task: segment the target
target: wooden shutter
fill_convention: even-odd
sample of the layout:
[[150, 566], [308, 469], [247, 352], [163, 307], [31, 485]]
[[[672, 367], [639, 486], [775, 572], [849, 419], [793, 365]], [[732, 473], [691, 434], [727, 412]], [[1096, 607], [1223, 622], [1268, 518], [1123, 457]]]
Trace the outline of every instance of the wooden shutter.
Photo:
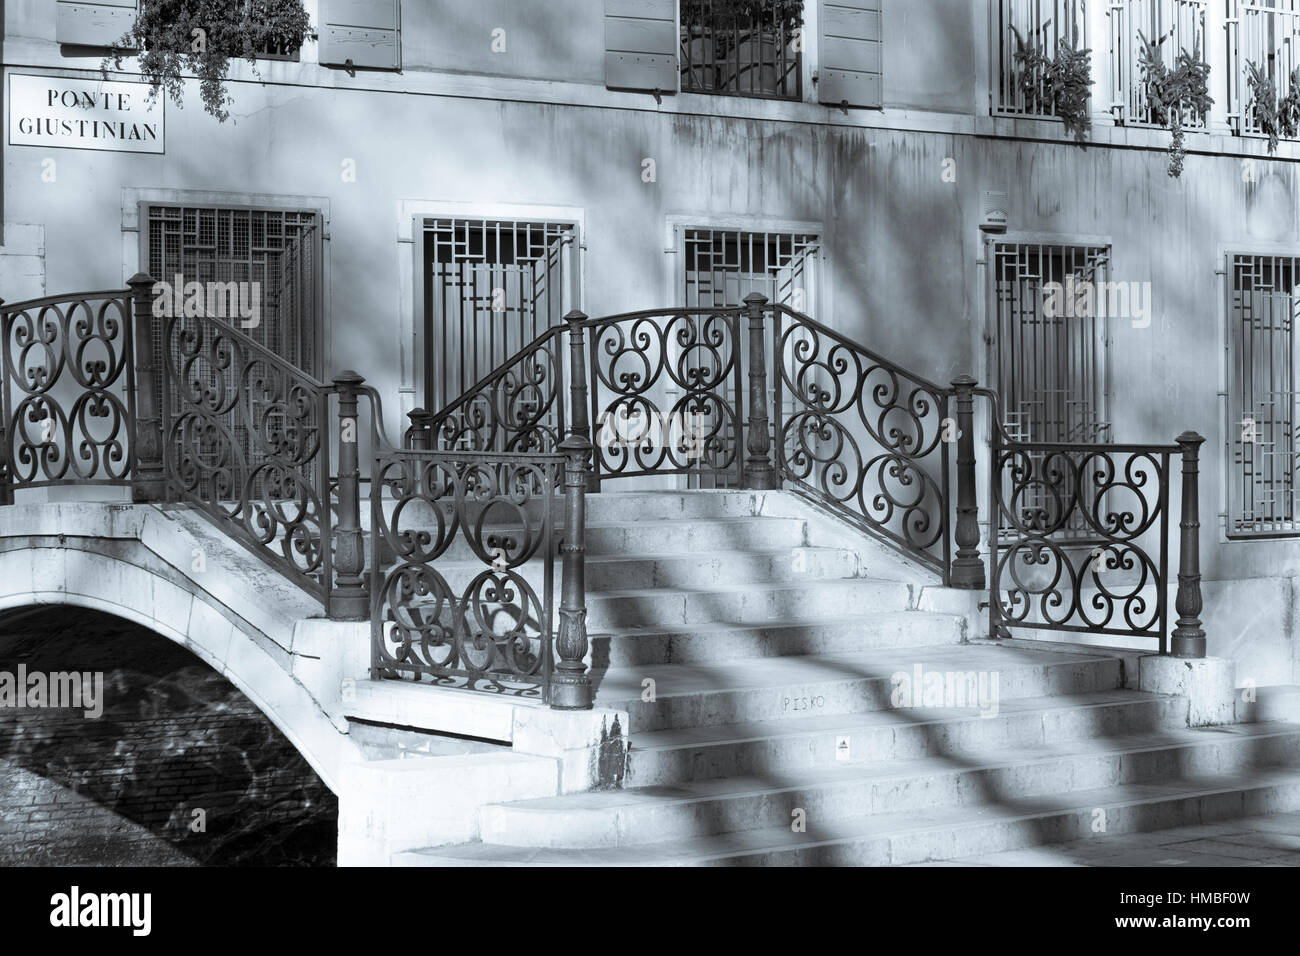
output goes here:
[[399, 0], [320, 0], [318, 19], [319, 27], [318, 62], [322, 64], [345, 66], [350, 59], [353, 67], [392, 70], [400, 69], [400, 33]]
[[137, 0], [97, 0], [93, 3], [80, 0], [58, 0], [56, 11], [56, 40], [61, 44], [107, 47], [114, 46], [133, 26], [136, 15]]
[[819, 11], [820, 50], [817, 87], [819, 102], [832, 105], [877, 108], [882, 106], [882, 0], [820, 0]]
[[679, 41], [676, 22], [677, 0], [605, 0], [605, 66], [606, 86], [611, 89], [675, 94], [678, 87], [677, 49]]

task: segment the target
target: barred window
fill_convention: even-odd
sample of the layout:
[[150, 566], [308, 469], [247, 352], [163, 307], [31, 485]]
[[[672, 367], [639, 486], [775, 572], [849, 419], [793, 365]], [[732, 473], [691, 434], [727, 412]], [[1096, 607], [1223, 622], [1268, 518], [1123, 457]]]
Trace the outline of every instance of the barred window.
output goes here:
[[1229, 533], [1244, 536], [1263, 536], [1300, 533], [1300, 524], [1297, 520], [1295, 471], [1297, 463], [1296, 408], [1295, 322], [1300, 288], [1300, 258], [1252, 255], [1230, 255], [1228, 265], [1230, 288], [1228, 311], [1229, 401], [1230, 422]]
[[[1108, 372], [1106, 357], [1109, 310], [1097, 300], [1109, 275], [1109, 249], [1101, 247], [998, 242], [994, 250], [995, 334], [997, 385], [1003, 400], [1004, 424], [1013, 436], [1023, 441], [1096, 443], [1110, 440], [1110, 425], [1107, 420]], [[1055, 288], [1072, 295], [1086, 286], [1092, 286], [1094, 306], [1084, 309], [1050, 308], [1050, 295]]]
[[573, 223], [459, 219], [436, 219], [425, 222], [425, 398], [428, 409], [440, 410], [549, 328], [559, 324], [571, 302], [566, 286], [575, 272], [571, 257], [576, 231]]
[[681, 91], [793, 99], [801, 98], [801, 43], [803, 16], [803, 0], [680, 0]]

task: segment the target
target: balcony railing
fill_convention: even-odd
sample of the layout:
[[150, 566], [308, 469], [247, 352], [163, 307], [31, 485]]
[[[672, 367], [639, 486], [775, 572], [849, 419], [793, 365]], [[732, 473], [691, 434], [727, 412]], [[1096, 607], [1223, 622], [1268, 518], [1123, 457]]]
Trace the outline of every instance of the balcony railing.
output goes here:
[[1300, 0], [1227, 0], [1228, 122], [1238, 135], [1266, 135], [1255, 108], [1254, 97], [1248, 81], [1252, 65], [1274, 82], [1278, 101], [1285, 98], [1295, 83], [1295, 74], [1300, 65]]
[[[1112, 4], [1110, 12], [1110, 59], [1112, 100], [1111, 109], [1117, 123], [1129, 126], [1154, 127], [1162, 125], [1154, 119], [1139, 55], [1143, 39], [1157, 44], [1164, 64], [1172, 70], [1180, 51], [1199, 52], [1202, 58], [1208, 58], [1207, 0], [1122, 0]], [[1205, 124], [1193, 109], [1181, 110], [1186, 129], [1201, 129]]]
[[999, 115], [1056, 116], [1046, 88], [1046, 78], [1036, 71], [1027, 74], [1017, 60], [1016, 54], [1021, 43], [1050, 57], [1056, 54], [1062, 39], [1075, 49], [1085, 49], [1090, 45], [1084, 0], [996, 0], [992, 12], [993, 112]]

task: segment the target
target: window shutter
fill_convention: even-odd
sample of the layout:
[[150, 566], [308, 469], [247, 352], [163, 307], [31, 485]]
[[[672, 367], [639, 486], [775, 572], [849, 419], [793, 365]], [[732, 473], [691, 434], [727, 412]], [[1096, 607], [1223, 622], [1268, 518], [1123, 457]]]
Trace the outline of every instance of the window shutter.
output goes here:
[[819, 13], [820, 48], [817, 88], [819, 102], [831, 105], [876, 108], [883, 106], [882, 87], [882, 0], [820, 0]]
[[676, 93], [678, 85], [677, 47], [679, 42], [676, 17], [677, 0], [605, 0], [605, 64], [606, 85], [609, 89], [654, 92], [671, 95]]
[[112, 47], [131, 29], [136, 17], [137, 0], [97, 0], [93, 2], [83, 2], [71, 0], [58, 0], [56, 12], [56, 41], [61, 44], [103, 47]]
[[325, 65], [345, 66], [350, 59], [352, 67], [394, 70], [400, 69], [400, 35], [399, 0], [320, 0], [318, 19], [319, 27], [318, 62]]

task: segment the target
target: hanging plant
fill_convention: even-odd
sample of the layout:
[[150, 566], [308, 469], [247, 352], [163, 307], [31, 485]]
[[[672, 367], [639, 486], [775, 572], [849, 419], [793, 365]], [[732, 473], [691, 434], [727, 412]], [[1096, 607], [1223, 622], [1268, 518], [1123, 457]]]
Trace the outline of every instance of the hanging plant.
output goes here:
[[1013, 61], [1018, 72], [1015, 85], [1023, 92], [1029, 112], [1055, 115], [1061, 119], [1067, 135], [1073, 135], [1076, 142], [1083, 143], [1091, 129], [1091, 115], [1088, 109], [1090, 89], [1094, 82], [1091, 73], [1091, 49], [1077, 49], [1066, 38], [1059, 39], [1055, 57], [1048, 57], [1042, 48], [1026, 41], [1015, 27], [1011, 27], [1016, 43]]
[[301, 0], [141, 0], [135, 22], [100, 66], [106, 77], [110, 61], [114, 69], [120, 69], [124, 50], [139, 50], [139, 70], [150, 84], [150, 100], [155, 99], [161, 89], [178, 108], [183, 107], [183, 72], [198, 78], [204, 109], [223, 123], [229, 116], [229, 106], [233, 102], [226, 85], [231, 59], [245, 59], [255, 66], [257, 55], [266, 51], [297, 52], [310, 34], [310, 22]]
[[1185, 123], [1194, 116], [1204, 123], [1214, 100], [1208, 93], [1209, 64], [1203, 60], [1198, 40], [1191, 52], [1181, 49], [1171, 70], [1164, 61], [1160, 48], [1170, 34], [1153, 41], [1149, 40], [1139, 31], [1139, 66], [1143, 75], [1147, 101], [1154, 122], [1171, 130], [1172, 134], [1167, 171], [1170, 177], [1180, 178], [1185, 158]]
[[1276, 153], [1280, 138], [1294, 139], [1300, 131], [1300, 66], [1293, 70], [1290, 76], [1288, 93], [1279, 100], [1276, 84], [1270, 75], [1253, 62], [1249, 62], [1247, 80], [1252, 96], [1251, 106], [1257, 128], [1268, 136], [1268, 153]]

